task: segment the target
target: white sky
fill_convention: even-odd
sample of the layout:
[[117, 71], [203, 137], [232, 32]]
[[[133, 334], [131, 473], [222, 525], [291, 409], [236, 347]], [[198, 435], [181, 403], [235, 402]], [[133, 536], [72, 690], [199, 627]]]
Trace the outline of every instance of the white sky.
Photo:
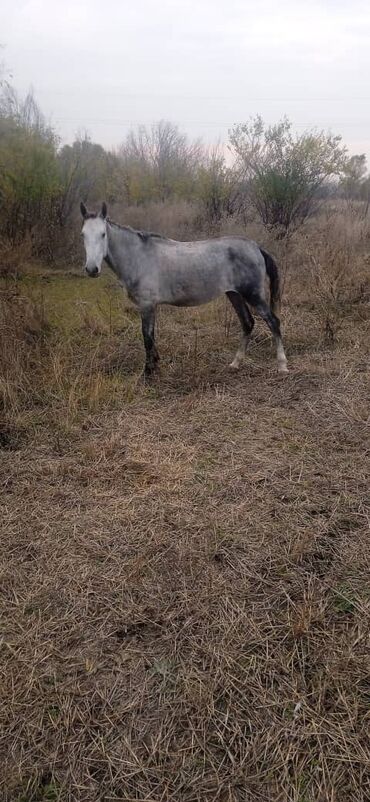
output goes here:
[[5, 46], [2, 57], [12, 71], [14, 85], [23, 93], [32, 85], [41, 108], [58, 130], [64, 141], [71, 141], [78, 130], [87, 129], [93, 140], [109, 147], [120, 143], [131, 126], [164, 118], [176, 123], [192, 137], [201, 136], [206, 142], [227, 141], [229, 127], [259, 112], [267, 122], [275, 122], [287, 113], [297, 131], [312, 127], [340, 133], [352, 153], [365, 152], [370, 162], [370, 0], [0, 0], [0, 43]]

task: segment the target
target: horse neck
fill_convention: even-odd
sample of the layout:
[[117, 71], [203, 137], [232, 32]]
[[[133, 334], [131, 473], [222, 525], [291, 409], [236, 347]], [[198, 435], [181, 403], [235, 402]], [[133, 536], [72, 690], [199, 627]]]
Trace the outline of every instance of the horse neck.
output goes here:
[[138, 262], [136, 254], [139, 244], [136, 232], [129, 229], [113, 226], [108, 221], [107, 226], [108, 252], [106, 260], [121, 281], [122, 280], [127, 286], [131, 283], [137, 271], [138, 266]]

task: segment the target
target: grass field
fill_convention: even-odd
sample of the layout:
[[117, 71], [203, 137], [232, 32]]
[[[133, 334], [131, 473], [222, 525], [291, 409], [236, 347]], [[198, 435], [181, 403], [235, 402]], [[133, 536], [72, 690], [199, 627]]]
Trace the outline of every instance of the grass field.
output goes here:
[[227, 369], [238, 341], [238, 325], [224, 299], [197, 310], [160, 310], [158, 335], [162, 374], [149, 386], [142, 381], [143, 354], [138, 316], [107, 270], [103, 278], [93, 282], [72, 271], [26, 266], [19, 277], [5, 276], [1, 282], [0, 359], [1, 418], [0, 437], [1, 529], [0, 797], [3, 802], [129, 802], [247, 802], [363, 802], [370, 797], [369, 349], [368, 224], [352, 225], [345, 243], [340, 219], [334, 232], [324, 220], [315, 258], [303, 237], [290, 255], [282, 316], [290, 374], [280, 377], [267, 330], [258, 322], [246, 363], [236, 375]]

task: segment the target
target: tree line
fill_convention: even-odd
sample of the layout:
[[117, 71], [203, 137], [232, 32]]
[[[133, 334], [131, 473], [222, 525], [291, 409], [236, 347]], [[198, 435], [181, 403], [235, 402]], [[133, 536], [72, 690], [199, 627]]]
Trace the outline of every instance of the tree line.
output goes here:
[[163, 203], [181, 199], [197, 203], [206, 228], [217, 227], [225, 215], [239, 215], [249, 208], [277, 237], [284, 237], [293, 231], [315, 212], [319, 203], [330, 194], [352, 200], [369, 201], [370, 185], [364, 154], [349, 156], [340, 136], [309, 130], [300, 135], [294, 134], [292, 123], [286, 118], [273, 125], [266, 125], [260, 116], [230, 129], [228, 146], [230, 158], [226, 160], [224, 149], [219, 146], [208, 148], [199, 140], [192, 141], [171, 122], [163, 121], [131, 130], [117, 149], [108, 151], [85, 135], [77, 136], [74, 143], [62, 146], [55, 130], [46, 120], [31, 92], [22, 99], [9, 83], [4, 80], [0, 84], [0, 236], [11, 243], [16, 243], [48, 224], [50, 256], [52, 252], [51, 232], [62, 233], [75, 216], [79, 201], [92, 205], [104, 198], [111, 204], [144, 205], [153, 202]]

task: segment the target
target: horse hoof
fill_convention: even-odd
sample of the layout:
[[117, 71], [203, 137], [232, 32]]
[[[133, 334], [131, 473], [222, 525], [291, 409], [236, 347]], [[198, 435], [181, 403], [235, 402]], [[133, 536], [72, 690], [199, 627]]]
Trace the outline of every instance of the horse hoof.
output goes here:
[[239, 369], [240, 365], [234, 361], [230, 363], [229, 364], [229, 368], [234, 371], [237, 371]]
[[287, 366], [285, 365], [278, 367], [278, 373], [281, 375], [287, 375], [289, 372], [289, 370]]
[[155, 365], [156, 366], [147, 367], [147, 365], [144, 369], [143, 374], [144, 381], [151, 382], [158, 376], [159, 372], [159, 368]]

